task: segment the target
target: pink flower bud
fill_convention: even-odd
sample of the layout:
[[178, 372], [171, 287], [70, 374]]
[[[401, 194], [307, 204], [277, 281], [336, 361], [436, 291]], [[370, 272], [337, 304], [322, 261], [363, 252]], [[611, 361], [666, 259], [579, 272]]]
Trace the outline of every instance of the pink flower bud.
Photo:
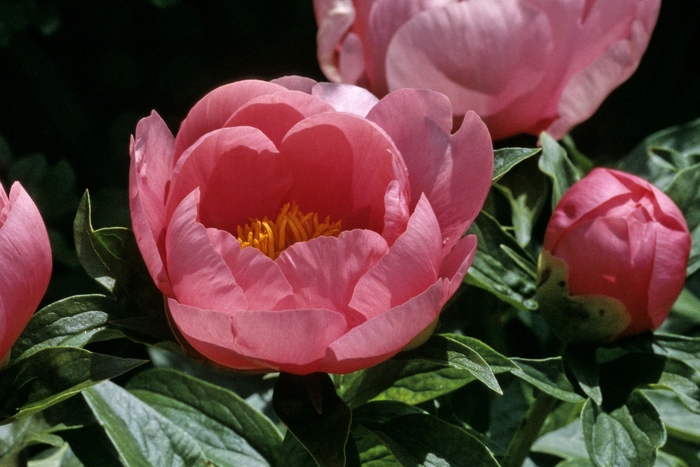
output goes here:
[[471, 110], [484, 119], [494, 140], [521, 133], [539, 134], [544, 129], [558, 140], [574, 126], [590, 117], [609, 94], [635, 71], [647, 46], [659, 12], [660, 0], [590, 0], [584, 1], [494, 0], [313, 0], [319, 29], [317, 37], [317, 55], [322, 70], [331, 81], [363, 85], [380, 97], [399, 88], [425, 88], [441, 92], [450, 97], [456, 118]]
[[52, 268], [52, 256], [47, 232], [38, 209], [20, 183], [14, 183], [8, 197], [0, 184], [0, 368], [4, 366], [1, 362], [6, 362], [10, 349], [21, 333], [39, 304], [48, 286]]
[[608, 342], [654, 330], [664, 321], [684, 285], [691, 244], [691, 237], [682, 213], [669, 197], [645, 180], [620, 171], [597, 168], [567, 191], [558, 204], [549, 222], [540, 259], [537, 295], [541, 313], [559, 337], [569, 343]]

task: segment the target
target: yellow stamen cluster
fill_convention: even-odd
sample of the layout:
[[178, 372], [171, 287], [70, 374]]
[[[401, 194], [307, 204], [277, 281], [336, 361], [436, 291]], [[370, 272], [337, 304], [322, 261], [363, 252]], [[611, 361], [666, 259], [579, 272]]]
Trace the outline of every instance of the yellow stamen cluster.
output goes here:
[[304, 241], [323, 236], [338, 236], [342, 229], [340, 220], [331, 224], [329, 215], [320, 223], [317, 214], [312, 212], [306, 214], [301, 213], [296, 203], [292, 202], [284, 205], [274, 222], [265, 217], [262, 221], [258, 219], [251, 219], [249, 223], [242, 227], [237, 227], [238, 240], [243, 248], [251, 246], [259, 250], [272, 259], [276, 259], [284, 249], [297, 242]]

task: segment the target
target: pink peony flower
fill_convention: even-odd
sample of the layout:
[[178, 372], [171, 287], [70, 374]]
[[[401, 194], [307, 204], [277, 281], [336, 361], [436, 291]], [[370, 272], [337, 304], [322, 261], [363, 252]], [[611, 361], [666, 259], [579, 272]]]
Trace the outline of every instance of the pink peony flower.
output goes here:
[[22, 186], [17, 182], [12, 185], [9, 198], [0, 183], [0, 368], [9, 357], [9, 351], [27, 324], [40, 302], [48, 286], [52, 269], [52, 256], [47, 232], [38, 209]]
[[461, 237], [481, 208], [491, 183], [494, 156], [487, 128], [474, 113], [467, 114], [459, 131], [451, 135], [452, 115], [448, 98], [432, 91], [400, 90], [379, 101], [364, 89], [347, 85], [319, 84], [306, 78], [288, 77], [273, 82], [241, 81], [216, 88], [193, 107], [174, 138], [156, 112], [139, 122], [131, 147], [130, 200], [134, 233], [151, 275], [167, 299], [171, 320], [186, 344], [214, 363], [239, 370], [347, 373], [379, 363], [400, 351], [427, 328], [421, 339], [426, 340], [443, 304], [457, 289], [475, 253], [475, 237]]
[[538, 134], [545, 130], [558, 140], [574, 126], [590, 117], [609, 94], [635, 71], [647, 46], [659, 12], [661, 0], [314, 0], [318, 30], [317, 53], [321, 68], [330, 81], [358, 84], [366, 87], [380, 97], [393, 90], [408, 87], [433, 89], [450, 97], [456, 118], [473, 109], [486, 122], [494, 140], [522, 133]]
[[607, 342], [653, 330], [661, 325], [684, 286], [691, 245], [691, 238], [683, 214], [668, 196], [643, 179], [620, 171], [597, 168], [570, 188], [559, 202], [549, 222], [540, 261], [540, 277], [537, 294], [541, 312], [562, 339], [569, 342]]

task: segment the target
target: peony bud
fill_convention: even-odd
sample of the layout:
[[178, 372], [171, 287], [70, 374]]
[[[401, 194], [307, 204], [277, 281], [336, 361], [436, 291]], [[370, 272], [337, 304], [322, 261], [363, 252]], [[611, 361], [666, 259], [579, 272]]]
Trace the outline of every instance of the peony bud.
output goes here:
[[37, 208], [27, 193], [19, 183], [14, 183], [8, 197], [0, 184], [0, 369], [9, 361], [9, 350], [21, 333], [39, 304], [48, 286], [52, 267], [52, 256], [47, 231]]
[[567, 343], [604, 343], [654, 330], [664, 321], [684, 285], [691, 244], [691, 238], [683, 215], [670, 198], [648, 182], [638, 177], [614, 170], [597, 168], [567, 191], [556, 207], [548, 225], [539, 265], [537, 296], [541, 314], [560, 338]]

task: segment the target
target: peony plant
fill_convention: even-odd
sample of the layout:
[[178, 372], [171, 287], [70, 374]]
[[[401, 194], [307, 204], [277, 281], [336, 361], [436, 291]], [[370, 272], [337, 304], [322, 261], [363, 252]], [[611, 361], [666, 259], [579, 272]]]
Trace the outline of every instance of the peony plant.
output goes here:
[[691, 237], [683, 215], [670, 198], [649, 182], [630, 174], [610, 169], [596, 168], [567, 191], [557, 205], [547, 227], [540, 261], [537, 296], [541, 313], [562, 340], [572, 343], [592, 342], [603, 343], [654, 330], [661, 325], [684, 286], [691, 245]]
[[482, 116], [495, 140], [522, 133], [537, 135], [545, 130], [556, 139], [563, 137], [571, 128], [589, 118], [608, 95], [635, 71], [647, 46], [659, 12], [660, 0], [595, 0], [589, 1], [493, 0], [315, 0], [314, 5], [318, 27], [317, 54], [321, 68], [330, 81], [358, 84], [366, 87], [378, 96], [405, 87], [426, 88], [442, 92], [450, 98], [455, 116], [459, 118], [471, 110]]
[[0, 368], [6, 364], [10, 356], [10, 349], [25, 327], [39, 304], [48, 286], [52, 269], [52, 254], [47, 231], [37, 207], [19, 182], [12, 184], [9, 197], [0, 183]]
[[131, 145], [130, 202], [134, 233], [150, 274], [167, 301], [171, 323], [187, 350], [218, 365], [239, 370], [263, 371], [347, 373], [376, 364], [429, 338], [444, 302], [455, 293], [475, 254], [476, 237], [463, 235], [480, 210], [490, 187], [493, 169], [493, 151], [488, 130], [476, 114], [468, 111], [459, 130], [452, 135], [452, 110], [448, 98], [433, 91], [404, 89], [378, 100], [361, 87], [316, 82], [306, 78], [288, 77], [272, 82], [249, 80], [227, 84], [210, 92], [192, 108], [174, 137], [156, 112], [139, 122]]

